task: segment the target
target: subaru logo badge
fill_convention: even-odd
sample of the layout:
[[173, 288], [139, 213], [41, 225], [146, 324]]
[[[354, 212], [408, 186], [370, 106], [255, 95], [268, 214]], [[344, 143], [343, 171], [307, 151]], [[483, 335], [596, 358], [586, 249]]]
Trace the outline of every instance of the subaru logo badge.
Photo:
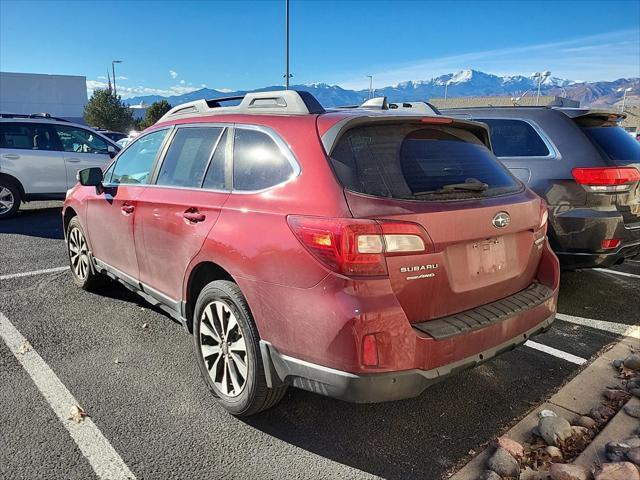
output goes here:
[[508, 213], [506, 212], [499, 212], [493, 217], [492, 224], [497, 228], [503, 228], [507, 227], [510, 223], [510, 217]]

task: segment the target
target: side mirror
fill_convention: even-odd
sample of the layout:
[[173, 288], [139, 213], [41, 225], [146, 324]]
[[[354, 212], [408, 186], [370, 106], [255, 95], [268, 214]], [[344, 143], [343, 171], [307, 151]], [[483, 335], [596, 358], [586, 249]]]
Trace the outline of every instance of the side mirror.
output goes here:
[[109, 144], [107, 150], [110, 157], [113, 158], [114, 158], [117, 153], [118, 153], [115, 147]]
[[101, 168], [97, 167], [87, 168], [88, 169], [79, 170], [77, 174], [77, 179], [80, 184], [84, 186], [93, 186], [97, 187], [102, 185], [103, 179], [103, 172]]

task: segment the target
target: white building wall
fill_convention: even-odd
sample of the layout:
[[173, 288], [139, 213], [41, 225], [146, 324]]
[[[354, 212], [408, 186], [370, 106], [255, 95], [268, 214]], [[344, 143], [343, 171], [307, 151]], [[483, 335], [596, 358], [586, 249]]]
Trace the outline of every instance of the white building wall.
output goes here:
[[48, 113], [54, 116], [77, 121], [82, 120], [84, 108], [87, 102], [86, 76], [35, 74], [0, 72], [0, 112], [5, 113], [29, 114], [36, 113]]

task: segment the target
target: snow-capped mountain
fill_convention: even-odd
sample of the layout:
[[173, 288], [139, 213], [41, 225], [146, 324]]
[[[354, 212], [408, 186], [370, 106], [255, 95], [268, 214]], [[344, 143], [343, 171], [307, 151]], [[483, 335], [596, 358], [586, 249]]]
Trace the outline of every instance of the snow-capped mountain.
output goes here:
[[[446, 88], [448, 97], [475, 96], [519, 96], [530, 90], [537, 89], [537, 79], [521, 75], [499, 76], [467, 68], [458, 72], [439, 76], [428, 80], [417, 80], [401, 82], [396, 85], [375, 89], [375, 96], [387, 96], [390, 101], [412, 101], [443, 97]], [[581, 101], [583, 105], [612, 105], [619, 101], [623, 94], [617, 90], [632, 87], [634, 96], [640, 92], [640, 78], [623, 79], [607, 82], [581, 82], [549, 76], [541, 85], [541, 94], [560, 95]], [[329, 85], [325, 83], [315, 83], [307, 85], [295, 85], [290, 88], [309, 91], [326, 107], [359, 104], [368, 97], [368, 90], [348, 90], [336, 85]], [[202, 98], [212, 99], [227, 96], [244, 95], [245, 91], [222, 92], [217, 90], [204, 88], [183, 95], [167, 97], [153, 96], [134, 97], [125, 100], [130, 104], [136, 104], [142, 101], [148, 104], [163, 99], [174, 105]], [[251, 91], [264, 91], [281, 89], [281, 86], [270, 86]]]

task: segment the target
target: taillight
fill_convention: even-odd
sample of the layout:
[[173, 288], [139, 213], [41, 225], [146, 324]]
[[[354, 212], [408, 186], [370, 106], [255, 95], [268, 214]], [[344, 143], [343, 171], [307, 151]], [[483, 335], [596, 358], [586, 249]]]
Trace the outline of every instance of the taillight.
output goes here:
[[601, 245], [602, 249], [612, 249], [616, 248], [621, 244], [621, 240], [619, 239], [611, 238], [613, 239], [606, 239], [602, 240]]
[[377, 343], [376, 339], [375, 334], [368, 334], [363, 337], [362, 359], [362, 363], [366, 366], [377, 366], [379, 363], [377, 347]]
[[426, 234], [419, 225], [410, 223], [352, 219], [295, 216], [289, 216], [287, 220], [290, 227], [301, 243], [314, 257], [331, 270], [346, 275], [387, 275], [385, 256], [423, 253], [426, 249]]
[[590, 191], [600, 193], [612, 193], [628, 191], [634, 183], [640, 180], [640, 171], [632, 167], [607, 167], [601, 168], [597, 167], [595, 168], [573, 168], [572, 174], [577, 183], [581, 184]]

